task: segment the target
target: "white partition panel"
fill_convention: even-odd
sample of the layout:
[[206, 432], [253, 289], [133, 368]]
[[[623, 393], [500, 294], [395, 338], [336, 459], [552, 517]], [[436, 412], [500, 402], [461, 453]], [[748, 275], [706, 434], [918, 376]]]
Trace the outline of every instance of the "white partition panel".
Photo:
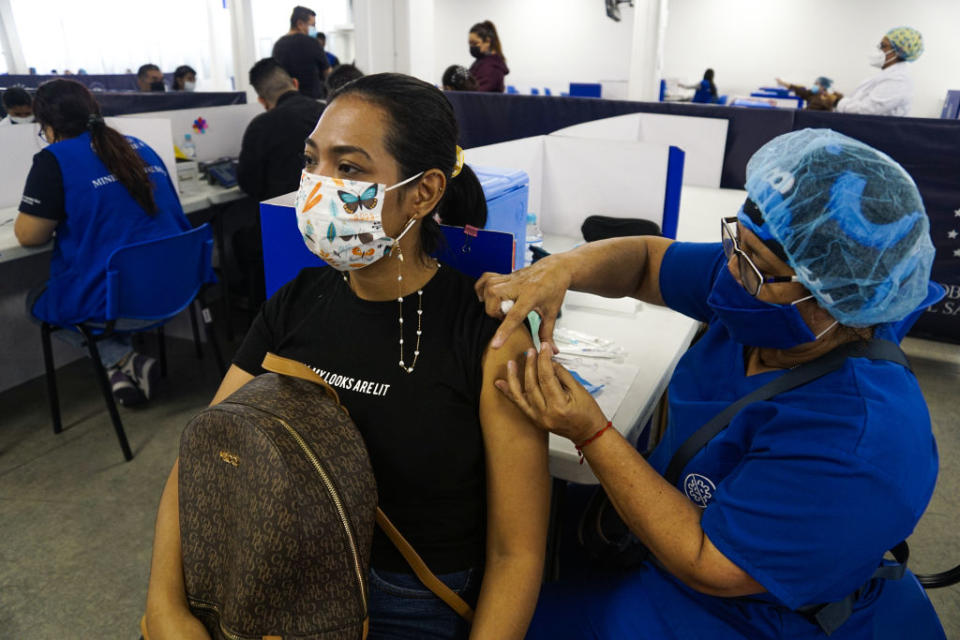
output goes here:
[[[264, 108], [257, 102], [246, 104], [186, 109], [132, 114], [121, 116], [121, 120], [148, 119], [163, 119], [169, 121], [170, 126], [171, 142], [177, 144], [182, 142], [185, 134], [191, 134], [197, 151], [197, 159], [201, 161], [209, 161], [224, 157], [235, 157], [239, 155], [242, 138], [248, 124], [257, 115], [264, 112]], [[206, 125], [203, 133], [197, 133], [193, 128], [194, 123], [201, 117]]]
[[144, 142], [156, 152], [163, 162], [176, 190], [178, 189], [178, 179], [172, 142], [170, 121], [162, 118], [133, 120], [116, 117], [111, 117], [106, 119], [107, 124], [125, 135], [136, 137]]
[[545, 136], [536, 136], [463, 150], [465, 163], [480, 166], [521, 170], [526, 172], [530, 181], [529, 185], [528, 212], [539, 213], [542, 196], [543, 174], [543, 153]]
[[0, 127], [0, 151], [2, 149], [3, 171], [0, 171], [0, 209], [19, 205], [25, 184], [26, 178], [32, 165], [32, 157], [46, 145], [38, 136], [40, 126], [33, 124]]
[[[0, 128], [0, 147], [3, 151], [4, 171], [0, 171], [0, 209], [19, 205], [27, 175], [32, 165], [32, 157], [47, 145], [38, 137], [39, 125], [19, 125]], [[132, 135], [142, 140], [155, 150], [163, 161], [176, 187], [177, 177], [172, 143], [170, 122], [166, 119], [148, 119], [132, 120], [111, 117], [106, 119], [107, 124], [125, 135]]]
[[581, 236], [580, 226], [588, 215], [602, 215], [625, 218], [643, 218], [662, 224], [669, 152], [665, 146], [633, 142], [548, 136], [544, 142], [543, 183], [542, 201], [538, 216], [543, 233], [575, 237]]
[[685, 151], [684, 177], [683, 184], [719, 188], [720, 183], [729, 122], [725, 119], [648, 113], [634, 113], [582, 123], [558, 130], [549, 135], [554, 136], [649, 142], [678, 147]]

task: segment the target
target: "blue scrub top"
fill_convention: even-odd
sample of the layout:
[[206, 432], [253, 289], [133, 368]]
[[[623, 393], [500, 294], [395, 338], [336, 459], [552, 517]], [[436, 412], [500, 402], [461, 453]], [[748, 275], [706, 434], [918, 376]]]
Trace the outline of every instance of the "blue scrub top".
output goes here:
[[[563, 638], [689, 640], [824, 640], [824, 632], [793, 609], [842, 599], [868, 581], [886, 550], [910, 535], [932, 495], [939, 463], [926, 405], [913, 373], [894, 363], [854, 357], [838, 370], [805, 385], [744, 408], [682, 471], [677, 487], [703, 509], [702, 529], [720, 551], [765, 587], [768, 593], [742, 598], [720, 598], [697, 592], [653, 564], [590, 586], [560, 583], [544, 587], [527, 640]], [[669, 387], [669, 424], [662, 441], [648, 460], [662, 475], [680, 444], [726, 406], [782, 374], [780, 370], [746, 377], [743, 345], [733, 341], [706, 302], [720, 269], [726, 268], [720, 244], [673, 243], [666, 252], [660, 270], [660, 289], [667, 306], [710, 325], [706, 333], [680, 360]], [[831, 640], [873, 640], [873, 606], [882, 591], [883, 581], [873, 580], [855, 604], [852, 616], [831, 636]], [[932, 284], [930, 295], [912, 316], [899, 323], [876, 327], [875, 336], [899, 342], [921, 311], [941, 297], [943, 289]]]
[[[869, 580], [885, 551], [910, 535], [928, 503], [936, 482], [938, 459], [926, 404], [914, 374], [896, 363], [854, 357], [840, 369], [803, 386], [748, 406], [683, 469], [677, 487], [704, 510], [701, 526], [718, 549], [770, 592], [751, 599], [724, 599], [689, 593], [685, 596], [756, 627], [756, 638], [783, 623], [780, 616], [800, 618], [783, 610], [842, 599]], [[780, 375], [782, 370], [745, 376], [744, 346], [734, 341], [706, 303], [715, 278], [726, 265], [720, 244], [675, 243], [667, 250], [660, 271], [660, 288], [667, 306], [710, 325], [708, 331], [681, 359], [670, 383], [669, 426], [649, 462], [663, 474], [673, 454], [691, 434], [729, 404]], [[874, 336], [899, 342], [926, 304], [901, 323], [877, 326]], [[856, 637], [854, 621], [838, 630], [839, 637]], [[859, 609], [871, 604], [877, 593], [870, 593], [858, 603]], [[729, 637], [705, 632], [704, 637]]]

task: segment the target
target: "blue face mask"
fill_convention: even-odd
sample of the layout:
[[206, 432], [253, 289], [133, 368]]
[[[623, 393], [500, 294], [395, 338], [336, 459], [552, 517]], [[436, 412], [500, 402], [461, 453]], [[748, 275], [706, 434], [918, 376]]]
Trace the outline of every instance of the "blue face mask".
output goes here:
[[316, 38], [318, 32], [316, 26], [312, 25], [308, 25], [308, 35], [313, 38]]
[[812, 93], [815, 94], [819, 93], [820, 89], [819, 85], [814, 85], [808, 90]]
[[716, 313], [719, 321], [729, 332], [734, 340], [745, 345], [764, 348], [787, 349], [818, 339], [837, 324], [836, 322], [818, 335], [813, 334], [797, 309], [796, 304], [811, 297], [802, 298], [786, 305], [768, 303], [751, 296], [734, 278], [726, 266], [715, 282], [707, 301], [712, 310]]

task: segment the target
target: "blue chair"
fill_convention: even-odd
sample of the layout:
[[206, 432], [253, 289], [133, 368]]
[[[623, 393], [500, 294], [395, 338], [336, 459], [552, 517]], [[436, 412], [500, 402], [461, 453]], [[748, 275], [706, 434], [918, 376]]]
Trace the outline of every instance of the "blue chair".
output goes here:
[[548, 96], [552, 96], [552, 93], [550, 89], [548, 88], [544, 88], [544, 95]]
[[905, 638], [922, 638], [926, 640], [946, 640], [946, 635], [934, 609], [921, 584], [913, 573], [908, 570], [900, 580], [886, 580], [883, 590], [875, 606], [873, 640], [901, 640]]
[[531, 95], [540, 95], [539, 89], [535, 88], [531, 88]]
[[519, 94], [519, 92], [515, 86], [513, 85], [507, 85], [506, 88], [506, 93], [509, 94]]
[[[106, 275], [106, 322], [82, 322], [72, 327], [40, 323], [49, 400], [54, 433], [59, 434], [62, 429], [50, 335], [56, 330], [75, 330], [83, 335], [105, 401], [125, 459], [129, 462], [133, 458], [104, 367], [100, 360], [97, 342], [114, 335], [157, 330], [160, 349], [160, 375], [166, 376], [166, 359], [163, 324], [188, 307], [198, 357], [202, 357], [194, 305], [196, 301], [200, 302], [207, 337], [221, 375], [226, 371], [214, 334], [212, 316], [203, 301], [203, 293], [206, 285], [215, 281], [211, 266], [213, 241], [209, 224], [204, 225], [177, 235], [133, 244], [118, 248], [108, 257]], [[147, 324], [134, 329], [117, 328], [117, 321], [122, 319], [146, 320]]]

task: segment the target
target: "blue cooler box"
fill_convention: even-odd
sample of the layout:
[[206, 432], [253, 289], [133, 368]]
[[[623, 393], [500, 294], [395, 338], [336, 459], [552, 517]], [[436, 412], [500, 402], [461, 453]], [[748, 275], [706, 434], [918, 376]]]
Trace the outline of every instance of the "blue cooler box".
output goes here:
[[529, 191], [529, 176], [521, 170], [484, 167], [470, 165], [481, 184], [487, 201], [488, 215], [485, 229], [508, 232], [515, 237], [514, 270], [523, 268], [526, 248], [526, 232]]

